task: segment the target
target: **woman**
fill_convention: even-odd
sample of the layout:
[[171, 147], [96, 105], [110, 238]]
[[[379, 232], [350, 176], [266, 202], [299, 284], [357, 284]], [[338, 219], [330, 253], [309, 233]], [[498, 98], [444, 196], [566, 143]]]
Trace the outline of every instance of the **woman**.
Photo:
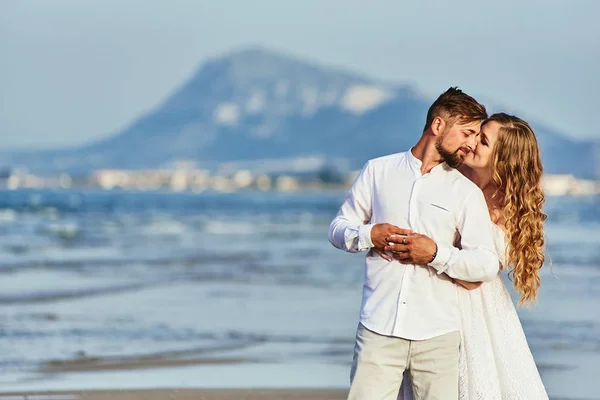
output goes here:
[[[540, 285], [539, 271], [544, 261], [544, 245], [543, 222], [547, 217], [542, 210], [544, 196], [541, 187], [542, 165], [538, 143], [531, 127], [523, 120], [500, 112], [484, 121], [476, 150], [465, 158], [461, 172], [480, 187], [485, 196], [493, 225], [496, 245], [502, 268], [508, 270], [516, 291], [520, 294], [519, 304], [534, 302]], [[548, 398], [527, 342], [515, 308], [500, 273], [494, 281], [483, 283], [458, 282], [457, 286], [462, 322], [459, 374], [459, 386], [460, 400], [535, 400]], [[400, 398], [411, 399], [410, 384], [404, 384]]]

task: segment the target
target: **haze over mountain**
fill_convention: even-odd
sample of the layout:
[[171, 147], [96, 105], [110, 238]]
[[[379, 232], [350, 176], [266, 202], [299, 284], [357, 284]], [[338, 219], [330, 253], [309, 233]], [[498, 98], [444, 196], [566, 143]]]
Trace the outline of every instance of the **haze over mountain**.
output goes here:
[[[427, 110], [433, 99], [424, 96], [411, 86], [382, 82], [349, 72], [322, 66], [283, 54], [259, 48], [251, 48], [212, 59], [203, 64], [192, 77], [178, 88], [156, 109], [135, 119], [129, 126], [107, 139], [78, 148], [36, 152], [0, 152], [0, 164], [25, 167], [37, 173], [53, 173], [57, 172], [86, 173], [95, 169], [110, 168], [138, 169], [170, 167], [179, 162], [188, 161], [202, 168], [223, 169], [249, 168], [255, 171], [314, 170], [330, 165], [345, 169], [358, 169], [367, 159], [408, 149], [418, 138], [422, 130]], [[570, 173], [587, 178], [598, 176], [598, 143], [580, 142], [538, 123], [533, 123], [542, 151], [546, 173]]]

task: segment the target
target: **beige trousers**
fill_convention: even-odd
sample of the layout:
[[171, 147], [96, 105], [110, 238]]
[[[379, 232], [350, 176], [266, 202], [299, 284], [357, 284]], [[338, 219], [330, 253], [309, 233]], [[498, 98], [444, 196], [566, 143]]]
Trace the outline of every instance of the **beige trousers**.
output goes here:
[[348, 400], [396, 400], [402, 382], [404, 370], [407, 370], [413, 385], [414, 400], [458, 400], [458, 371], [460, 336], [458, 331], [452, 332], [426, 340], [416, 341], [381, 335], [371, 331], [360, 324], [357, 330], [353, 364], [351, 371], [351, 384]]

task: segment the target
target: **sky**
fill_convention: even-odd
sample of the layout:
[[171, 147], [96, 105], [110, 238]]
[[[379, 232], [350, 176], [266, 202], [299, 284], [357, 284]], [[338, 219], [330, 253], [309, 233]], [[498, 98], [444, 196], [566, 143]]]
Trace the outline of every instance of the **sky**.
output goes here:
[[432, 98], [450, 86], [457, 86], [481, 100], [502, 105], [504, 109], [529, 119], [542, 122], [575, 138], [600, 138], [600, 128], [590, 119], [600, 107], [600, 23], [600, 0], [508, 0], [491, 2], [458, 0], [401, 1], [397, 0], [157, 0], [0, 0], [0, 148], [48, 148], [79, 145], [116, 134], [139, 116], [155, 107], [197, 70], [207, 59], [249, 46], [262, 46], [389, 81], [412, 84]]

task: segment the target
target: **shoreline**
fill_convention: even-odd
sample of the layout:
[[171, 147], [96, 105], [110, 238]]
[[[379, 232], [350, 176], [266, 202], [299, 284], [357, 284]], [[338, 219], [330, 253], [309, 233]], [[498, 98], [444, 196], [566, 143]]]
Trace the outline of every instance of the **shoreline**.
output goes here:
[[[327, 364], [322, 362], [270, 363], [266, 360], [257, 361], [243, 356], [215, 357], [211, 355], [190, 354], [185, 358], [182, 352], [171, 352], [165, 354], [137, 357], [115, 357], [67, 360], [50, 362], [32, 375], [26, 374], [11, 382], [10, 376], [1, 383], [0, 400], [156, 400], [169, 399], [192, 400], [277, 400], [281, 399], [296, 400], [341, 400], [346, 398], [348, 391], [348, 379], [349, 365]], [[551, 383], [559, 377], [570, 379], [569, 375], [580, 375], [581, 372], [568, 365], [557, 365], [543, 361], [537, 366]], [[591, 400], [593, 391], [583, 388], [569, 397], [563, 389], [547, 387], [551, 400]], [[589, 376], [582, 379], [592, 379], [593, 372]]]
[[[172, 399], [183, 400], [279, 400], [283, 399], [290, 400], [343, 400], [347, 398], [348, 391], [343, 389], [309, 389], [305, 388], [299, 389], [290, 388], [286, 389], [178, 389], [174, 389], [98, 390], [72, 391], [36, 391], [10, 392], [0, 392], [0, 400], [136, 400], [168, 400]], [[550, 400], [593, 400], [590, 398], [550, 397]]]
[[110, 399], [119, 400], [161, 400], [165, 399], [194, 400], [277, 400], [281, 399], [294, 400], [341, 400], [346, 398], [347, 391], [340, 389], [150, 389], [146, 390], [113, 390], [107, 391], [103, 390], [69, 391], [52, 391], [0, 393], [0, 400], [19, 400], [23, 399], [48, 400], [106, 400]]

